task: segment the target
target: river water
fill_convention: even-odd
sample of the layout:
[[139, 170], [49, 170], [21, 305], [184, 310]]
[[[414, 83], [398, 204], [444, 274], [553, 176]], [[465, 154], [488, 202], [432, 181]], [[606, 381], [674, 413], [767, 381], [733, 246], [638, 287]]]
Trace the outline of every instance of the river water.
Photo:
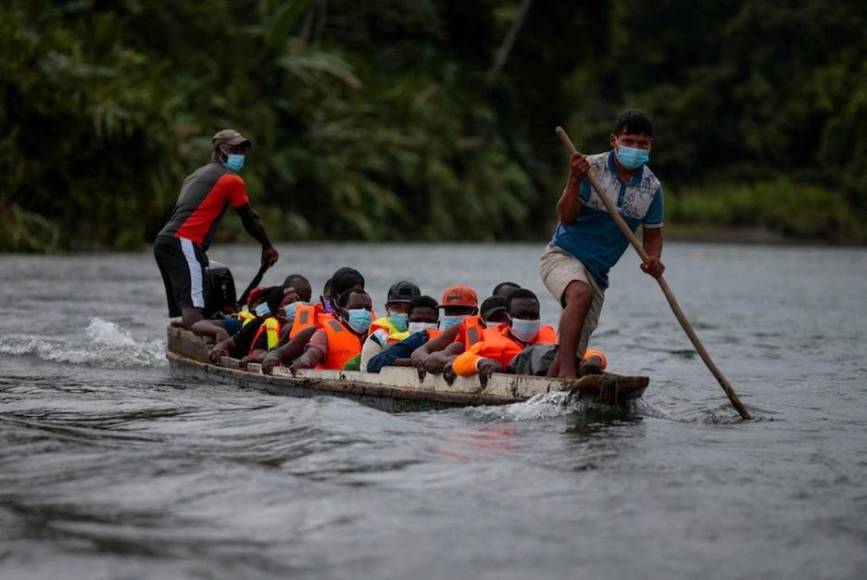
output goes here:
[[[554, 397], [510, 406], [392, 415], [336, 398], [294, 399], [172, 377], [163, 356], [165, 310], [162, 284], [150, 253], [0, 258], [0, 569], [1, 578], [492, 578], [865, 578], [867, 565], [867, 250], [801, 248], [669, 243], [665, 252], [668, 279], [709, 350], [756, 418], [742, 423], [686, 340], [653, 280], [639, 271], [637, 259], [628, 254], [615, 269], [594, 344], [608, 353], [612, 370], [651, 376], [644, 402], [629, 414], [591, 406], [564, 406]], [[306, 274], [318, 289], [332, 270], [350, 264], [364, 272], [377, 305], [392, 282], [406, 277], [436, 297], [448, 283], [469, 283], [483, 296], [500, 280], [512, 280], [536, 291], [543, 300], [543, 318], [555, 323], [559, 311], [537, 276], [539, 245], [318, 245], [281, 247], [281, 260], [265, 280], [275, 284], [293, 270]], [[231, 266], [242, 288], [256, 270], [256, 247], [213, 247], [210, 256]]]

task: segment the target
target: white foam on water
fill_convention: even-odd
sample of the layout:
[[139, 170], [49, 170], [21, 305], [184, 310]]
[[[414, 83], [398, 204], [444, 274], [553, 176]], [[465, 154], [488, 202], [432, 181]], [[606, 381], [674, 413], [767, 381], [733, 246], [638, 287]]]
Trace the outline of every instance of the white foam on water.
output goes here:
[[[581, 399], [566, 392], [554, 392], [535, 396], [525, 401], [508, 405], [483, 407], [468, 407], [463, 411], [475, 419], [485, 421], [526, 421], [543, 420], [578, 413], [585, 413], [591, 411], [613, 411], [617, 409], [604, 403]], [[672, 420], [677, 420], [668, 413], [655, 407], [643, 399], [628, 402], [623, 412], [628, 414]]]
[[164, 351], [165, 343], [161, 340], [136, 341], [128, 331], [121, 328], [115, 323], [98, 318], [92, 318], [84, 331], [84, 335], [75, 335], [61, 338], [29, 334], [7, 335], [0, 337], [0, 354], [23, 356], [34, 356], [48, 361], [109, 368], [156, 367], [166, 365]]
[[585, 403], [565, 392], [557, 392], [537, 395], [526, 401], [500, 406], [478, 407], [467, 408], [466, 412], [476, 419], [490, 421], [529, 421], [553, 418], [570, 414], [580, 410], [585, 407]]

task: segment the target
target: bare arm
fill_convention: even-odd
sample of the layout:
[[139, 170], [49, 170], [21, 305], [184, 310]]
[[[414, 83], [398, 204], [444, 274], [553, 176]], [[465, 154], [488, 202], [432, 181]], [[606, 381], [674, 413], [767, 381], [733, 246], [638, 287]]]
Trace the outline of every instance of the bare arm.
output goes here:
[[302, 369], [314, 368], [324, 357], [324, 353], [316, 348], [311, 348], [307, 350], [293, 362], [290, 368], [293, 372]]
[[221, 356], [230, 356], [230, 353], [235, 350], [236, 346], [234, 339], [231, 337], [220, 342], [209, 351], [209, 358], [213, 364], [219, 364]]
[[643, 247], [648, 256], [648, 260], [641, 264], [641, 269], [656, 279], [664, 272], [665, 268], [661, 261], [661, 256], [663, 244], [663, 239], [662, 228], [643, 228]]
[[262, 263], [272, 265], [277, 261], [278, 255], [269, 239], [263, 223], [258, 213], [257, 213], [249, 203], [237, 208], [237, 209], [245, 229], [251, 236], [259, 242], [262, 247]]
[[585, 156], [575, 153], [570, 158], [570, 173], [563, 191], [557, 205], [557, 212], [560, 222], [566, 225], [575, 221], [580, 214], [583, 204], [579, 195], [579, 190], [582, 179], [585, 177], [589, 168], [589, 164]]
[[273, 351], [269, 352], [262, 362], [262, 371], [266, 374], [271, 374], [273, 368], [279, 364], [280, 365], [293, 361], [303, 354], [305, 348], [317, 328], [311, 327], [300, 332], [286, 344]]
[[290, 371], [294, 374], [298, 369], [313, 368], [319, 363], [326, 359], [329, 347], [327, 335], [323, 329], [317, 329], [313, 334], [305, 348], [304, 352], [290, 365]]
[[444, 331], [440, 336], [429, 341], [414, 351], [411, 356], [412, 361], [417, 365], [421, 365], [425, 359], [435, 352], [443, 350], [454, 342], [459, 330], [459, 325], [456, 325]]

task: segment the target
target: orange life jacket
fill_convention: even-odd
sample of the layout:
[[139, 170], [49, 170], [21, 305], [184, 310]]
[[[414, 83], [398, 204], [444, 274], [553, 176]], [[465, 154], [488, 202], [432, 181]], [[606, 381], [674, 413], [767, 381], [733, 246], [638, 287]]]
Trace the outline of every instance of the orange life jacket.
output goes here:
[[434, 328], [432, 329], [426, 329], [425, 332], [426, 332], [428, 336], [428, 340], [432, 340], [438, 337], [442, 334], [442, 331], [438, 329]]
[[537, 335], [532, 342], [524, 344], [513, 337], [509, 332], [509, 326], [504, 324], [484, 329], [483, 333], [483, 341], [474, 347], [472, 351], [481, 357], [497, 360], [505, 369], [512, 360], [516, 356], [528, 346], [536, 344], [555, 344], [557, 339], [555, 330], [549, 325], [542, 325]]
[[316, 366], [317, 369], [325, 369], [338, 370], [343, 368], [347, 361], [360, 354], [364, 337], [360, 337], [347, 328], [341, 321], [333, 318], [326, 320], [322, 326], [327, 335], [328, 343], [328, 350], [325, 361]]
[[465, 350], [469, 350], [472, 346], [482, 340], [485, 328], [478, 315], [473, 315], [466, 318], [462, 323], [464, 326], [464, 344]]
[[252, 341], [248, 354], [252, 355], [256, 347], [256, 345], [263, 333], [266, 333], [267, 339], [267, 350], [270, 350], [274, 348], [279, 344], [281, 325], [279, 321], [274, 317], [267, 317], [259, 327]]
[[301, 304], [296, 309], [296, 313], [290, 333], [289, 338], [293, 339], [300, 333], [308, 328], [317, 327], [321, 327], [324, 322], [333, 318], [332, 314], [324, 312], [321, 304]]

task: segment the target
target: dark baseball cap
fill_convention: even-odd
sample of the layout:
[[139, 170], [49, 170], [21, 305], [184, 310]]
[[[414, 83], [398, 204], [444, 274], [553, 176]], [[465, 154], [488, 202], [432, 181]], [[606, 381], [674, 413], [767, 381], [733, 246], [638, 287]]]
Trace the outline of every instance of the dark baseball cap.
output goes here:
[[386, 303], [409, 303], [413, 300], [421, 295], [420, 289], [414, 283], [407, 281], [399, 281], [390, 287], [388, 291]]
[[225, 129], [218, 132], [213, 136], [212, 141], [215, 148], [225, 144], [233, 146], [244, 145], [248, 147], [252, 147], [252, 143], [249, 139], [245, 137], [239, 132], [233, 129]]
[[481, 316], [486, 320], [490, 320], [497, 311], [507, 311], [507, 300], [505, 297], [498, 295], [494, 295], [489, 297], [482, 302], [480, 309]]

